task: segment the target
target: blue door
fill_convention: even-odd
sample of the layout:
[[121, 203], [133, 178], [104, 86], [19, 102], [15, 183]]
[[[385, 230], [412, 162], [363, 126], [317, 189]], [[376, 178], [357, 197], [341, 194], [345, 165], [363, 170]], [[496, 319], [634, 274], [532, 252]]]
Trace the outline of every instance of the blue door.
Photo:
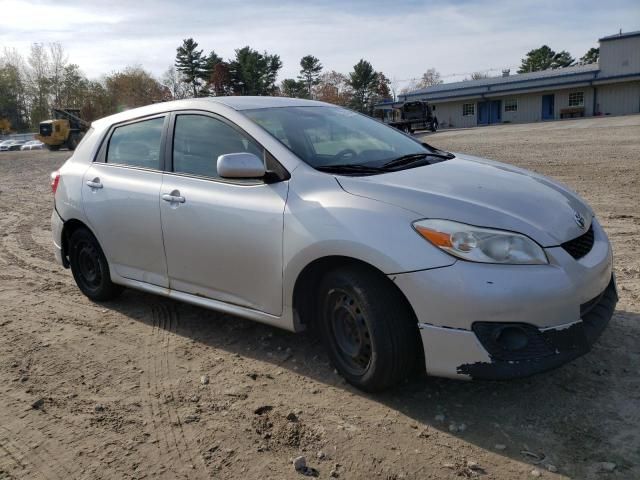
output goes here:
[[489, 123], [489, 102], [478, 102], [478, 119], [477, 121], [479, 125], [488, 125]]
[[478, 125], [485, 125], [497, 123], [501, 123], [501, 100], [490, 101], [478, 102]]
[[489, 123], [493, 124], [494, 123], [500, 123], [501, 121], [501, 100], [495, 100], [490, 102], [490, 108]]
[[542, 120], [554, 119], [554, 94], [547, 95], [542, 95]]

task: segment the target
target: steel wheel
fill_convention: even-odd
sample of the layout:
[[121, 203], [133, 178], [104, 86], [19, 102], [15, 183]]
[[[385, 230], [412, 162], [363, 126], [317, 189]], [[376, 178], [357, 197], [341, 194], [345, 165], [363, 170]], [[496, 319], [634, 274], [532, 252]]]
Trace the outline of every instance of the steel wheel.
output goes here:
[[113, 283], [110, 277], [109, 265], [98, 242], [91, 232], [83, 228], [79, 228], [69, 236], [69, 260], [72, 272], [77, 285], [86, 296], [95, 301], [102, 301], [114, 298], [122, 291], [122, 287]]
[[365, 265], [350, 265], [327, 272], [319, 285], [317, 302], [319, 330], [331, 361], [338, 372], [350, 383], [365, 391], [376, 391], [384, 389], [400, 381], [415, 370], [416, 361], [420, 358], [417, 323], [404, 298], [384, 274]]
[[77, 245], [78, 265], [79, 269], [78, 273], [81, 280], [87, 289], [91, 290], [95, 290], [99, 288], [103, 279], [103, 273], [101, 268], [99, 254], [95, 246], [85, 241]]
[[336, 289], [329, 294], [327, 305], [329, 309], [330, 330], [335, 342], [337, 352], [344, 364], [345, 368], [355, 375], [363, 375], [370, 366], [372, 354], [371, 334], [367, 325], [363, 310], [356, 299], [349, 293], [340, 289]]

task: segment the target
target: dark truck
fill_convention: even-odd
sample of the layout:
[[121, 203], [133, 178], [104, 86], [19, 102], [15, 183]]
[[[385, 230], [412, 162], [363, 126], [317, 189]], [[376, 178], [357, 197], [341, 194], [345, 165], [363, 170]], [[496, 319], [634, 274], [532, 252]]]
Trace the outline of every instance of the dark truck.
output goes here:
[[405, 102], [399, 109], [401, 113], [401, 121], [389, 122], [389, 125], [403, 131], [412, 134], [415, 130], [424, 129], [428, 129], [435, 133], [438, 127], [438, 120], [433, 111], [433, 107], [426, 102], [422, 101], [414, 101], [410, 102]]

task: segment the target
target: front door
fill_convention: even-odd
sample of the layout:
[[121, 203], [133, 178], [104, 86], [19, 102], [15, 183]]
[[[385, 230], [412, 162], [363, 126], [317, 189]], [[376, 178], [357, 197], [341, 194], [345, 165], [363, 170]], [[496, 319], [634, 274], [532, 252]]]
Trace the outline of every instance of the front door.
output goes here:
[[488, 125], [490, 116], [489, 113], [489, 102], [485, 101], [481, 102], [478, 102], [478, 125]]
[[495, 100], [490, 102], [490, 106], [489, 123], [493, 124], [501, 122], [501, 100]]
[[160, 218], [159, 195], [162, 181], [161, 156], [165, 116], [140, 120], [115, 127], [110, 134], [97, 159], [84, 174], [82, 188], [83, 203], [90, 226], [98, 238], [112, 269], [122, 277], [168, 287], [168, 282]]
[[186, 112], [174, 115], [172, 143], [167, 150], [172, 152], [172, 164], [163, 177], [160, 205], [163, 235], [171, 289], [218, 300], [276, 315], [282, 313], [282, 247], [284, 211], [289, 182], [267, 184], [260, 180], [228, 181], [217, 176], [216, 162], [219, 155], [230, 153], [251, 152], [264, 159], [265, 151], [235, 126], [214, 115]]
[[542, 95], [542, 120], [547, 120], [555, 118], [554, 109], [554, 102], [555, 98], [554, 94]]

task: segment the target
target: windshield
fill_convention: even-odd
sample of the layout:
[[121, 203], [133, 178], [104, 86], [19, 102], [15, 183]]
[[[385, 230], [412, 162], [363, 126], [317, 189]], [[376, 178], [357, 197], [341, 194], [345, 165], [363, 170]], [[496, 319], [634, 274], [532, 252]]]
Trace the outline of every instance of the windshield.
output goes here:
[[437, 150], [432, 150], [398, 131], [365, 116], [343, 108], [329, 107], [284, 107], [247, 110], [242, 112], [283, 143], [299, 157], [314, 168], [331, 167], [343, 165], [356, 166], [379, 167], [397, 158], [414, 155], [435, 154]]

